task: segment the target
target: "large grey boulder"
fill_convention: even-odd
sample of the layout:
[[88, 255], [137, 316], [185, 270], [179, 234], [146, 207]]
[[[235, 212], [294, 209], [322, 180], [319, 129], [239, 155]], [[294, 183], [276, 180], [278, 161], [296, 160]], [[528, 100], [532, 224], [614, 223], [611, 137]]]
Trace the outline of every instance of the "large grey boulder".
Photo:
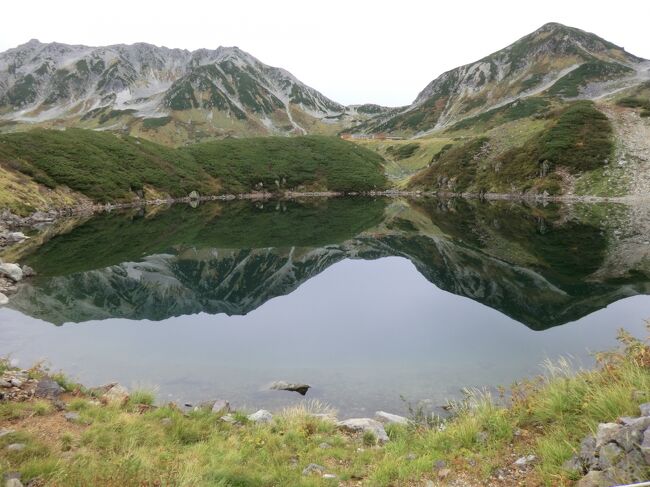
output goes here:
[[296, 392], [304, 396], [307, 392], [311, 386], [307, 384], [303, 383], [292, 383], [285, 381], [274, 381], [269, 387], [269, 389], [274, 390], [282, 390], [287, 391]]
[[352, 432], [371, 432], [380, 443], [388, 442], [389, 438], [382, 424], [375, 420], [370, 418], [353, 418], [337, 422], [338, 427], [344, 430]]
[[19, 265], [11, 263], [2, 263], [0, 266], [0, 276], [5, 276], [15, 282], [20, 282], [23, 278], [23, 272]]

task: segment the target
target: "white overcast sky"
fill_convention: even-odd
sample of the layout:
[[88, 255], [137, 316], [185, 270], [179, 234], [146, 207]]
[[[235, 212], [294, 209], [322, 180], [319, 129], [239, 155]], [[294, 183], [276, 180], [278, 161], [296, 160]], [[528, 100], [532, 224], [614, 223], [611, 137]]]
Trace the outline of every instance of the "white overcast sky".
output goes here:
[[0, 9], [0, 52], [32, 39], [91, 45], [141, 42], [191, 49], [236, 45], [268, 64], [285, 68], [309, 85], [336, 101], [347, 104], [372, 102], [391, 106], [409, 104], [427, 83], [444, 71], [478, 59], [511, 43], [547, 22], [554, 21], [593, 32], [641, 57], [650, 58], [650, 0], [589, 0], [549, 0], [533, 3], [522, 1], [423, 1], [403, 0], [389, 1], [231, 0], [227, 2], [184, 0], [166, 1], [111, 0], [106, 2], [72, 0], [2, 1]]

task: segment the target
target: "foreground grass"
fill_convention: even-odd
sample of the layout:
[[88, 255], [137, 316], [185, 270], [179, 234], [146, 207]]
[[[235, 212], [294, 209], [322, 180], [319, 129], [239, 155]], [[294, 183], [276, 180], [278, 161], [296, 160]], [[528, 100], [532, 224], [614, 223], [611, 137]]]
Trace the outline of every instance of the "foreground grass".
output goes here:
[[[442, 460], [451, 471], [449, 479], [462, 479], [468, 485], [482, 485], [499, 470], [507, 477], [502, 485], [514, 484], [508, 473], [515, 457], [534, 453], [538, 461], [524, 472], [526, 485], [571, 485], [576, 474], [561, 467], [579, 446], [580, 440], [601, 422], [611, 421], [622, 415], [636, 415], [639, 403], [650, 400], [650, 346], [621, 332], [621, 350], [600, 355], [598, 369], [571, 374], [568, 364], [550, 364], [547, 375], [514, 386], [508, 408], [500, 407], [486, 394], [472, 394], [458, 406], [456, 418], [442, 423], [416, 413], [411, 426], [388, 427], [390, 441], [384, 446], [375, 445], [370, 435], [354, 436], [341, 432], [332, 421], [312, 416], [323, 408], [312, 403], [277, 414], [270, 425], [251, 424], [243, 414], [234, 414], [239, 424], [230, 424], [206, 410], [184, 413], [174, 406], [151, 407], [152, 395], [144, 390], [133, 394], [130, 401], [120, 407], [102, 405], [67, 381], [63, 384], [72, 391], [66, 398], [68, 409], [79, 412], [79, 419], [69, 422], [46, 401], [0, 403], [0, 428], [12, 428], [16, 432], [0, 437], [0, 473], [20, 471], [23, 480], [39, 480], [35, 485], [74, 486], [94, 485], [118, 486], [167, 485], [262, 486], [307, 485], [419, 485], [427, 479], [438, 479], [435, 463]], [[301, 475], [309, 463], [320, 464], [337, 479]], [[17, 442], [27, 445], [22, 451], [7, 452], [5, 446]]]

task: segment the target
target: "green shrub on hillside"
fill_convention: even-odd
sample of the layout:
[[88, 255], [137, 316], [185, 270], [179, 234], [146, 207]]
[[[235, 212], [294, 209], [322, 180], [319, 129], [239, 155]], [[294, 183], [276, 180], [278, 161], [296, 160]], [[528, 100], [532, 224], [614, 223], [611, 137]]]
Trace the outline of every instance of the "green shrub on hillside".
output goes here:
[[81, 129], [70, 129], [63, 131], [37, 129], [27, 132], [0, 135], [0, 164], [29, 176], [38, 182], [53, 188], [62, 184], [99, 202], [132, 200], [146, 186], [174, 197], [183, 197], [195, 190], [202, 194], [216, 194], [220, 192], [248, 192], [252, 190], [276, 191], [301, 187], [339, 191], [363, 191], [384, 188], [386, 183], [383, 173], [383, 159], [374, 152], [338, 138], [319, 136], [236, 139], [209, 142], [180, 149], [175, 149], [137, 138]]

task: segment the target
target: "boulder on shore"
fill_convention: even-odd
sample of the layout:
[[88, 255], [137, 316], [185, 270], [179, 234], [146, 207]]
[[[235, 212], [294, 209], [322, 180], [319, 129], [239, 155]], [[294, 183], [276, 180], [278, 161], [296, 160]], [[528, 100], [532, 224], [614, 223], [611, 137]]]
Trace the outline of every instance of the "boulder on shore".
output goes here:
[[269, 411], [261, 409], [254, 413], [248, 416], [248, 420], [257, 423], [268, 423], [272, 421], [273, 415]]
[[0, 276], [5, 276], [15, 282], [20, 282], [23, 278], [23, 271], [19, 265], [11, 263], [2, 263], [0, 266]]
[[382, 411], [377, 411], [375, 414], [375, 418], [380, 422], [386, 424], [395, 424], [408, 425], [410, 421], [405, 417], [398, 415]]
[[338, 427], [344, 430], [352, 432], [371, 432], [380, 443], [388, 442], [389, 438], [382, 424], [375, 420], [370, 418], [351, 418], [337, 423]]

